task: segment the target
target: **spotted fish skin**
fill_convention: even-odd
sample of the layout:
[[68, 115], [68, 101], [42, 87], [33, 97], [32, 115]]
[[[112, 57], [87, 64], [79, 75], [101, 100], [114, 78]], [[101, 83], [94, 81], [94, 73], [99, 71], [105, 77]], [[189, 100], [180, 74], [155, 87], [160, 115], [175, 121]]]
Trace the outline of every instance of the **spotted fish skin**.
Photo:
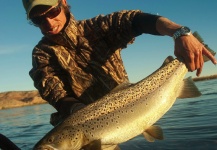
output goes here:
[[187, 87], [192, 91], [188, 92], [184, 91], [186, 85], [183, 80], [187, 72], [187, 69], [185, 65], [182, 61], [168, 57], [160, 68], [144, 79], [135, 84], [115, 90], [93, 103], [71, 115], [65, 120], [49, 132], [35, 145], [34, 149], [39, 150], [47, 148], [54, 150], [58, 149], [61, 150], [80, 150], [84, 145], [88, 145], [91, 141], [100, 140], [102, 145], [116, 145], [126, 141], [144, 132], [164, 115], [173, 105], [177, 97], [185, 98], [186, 97], [195, 97], [200, 95], [200, 93], [196, 87]]

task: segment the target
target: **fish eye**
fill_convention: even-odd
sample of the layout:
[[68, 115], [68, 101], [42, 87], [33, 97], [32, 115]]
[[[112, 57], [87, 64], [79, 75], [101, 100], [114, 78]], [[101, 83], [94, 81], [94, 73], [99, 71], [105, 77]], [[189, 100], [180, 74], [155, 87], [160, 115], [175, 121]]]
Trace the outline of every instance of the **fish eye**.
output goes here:
[[55, 138], [51, 137], [49, 138], [48, 138], [47, 142], [51, 143], [55, 140], [53, 139]]

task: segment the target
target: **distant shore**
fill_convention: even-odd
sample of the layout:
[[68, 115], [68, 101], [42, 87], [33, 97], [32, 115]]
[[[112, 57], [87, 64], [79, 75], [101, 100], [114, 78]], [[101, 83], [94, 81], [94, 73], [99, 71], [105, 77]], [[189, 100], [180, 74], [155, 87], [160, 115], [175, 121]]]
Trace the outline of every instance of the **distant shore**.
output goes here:
[[217, 73], [216, 75], [212, 75], [208, 76], [197, 77], [193, 78], [193, 81], [197, 82], [198, 81], [202, 81], [206, 80], [217, 79]]
[[41, 98], [38, 92], [39, 91], [33, 90], [35, 91], [13, 91], [0, 93], [0, 110], [2, 109], [6, 109], [20, 107], [34, 105], [38, 104], [42, 104], [47, 103], [46, 101]]
[[[41, 98], [37, 90], [32, 90], [34, 91], [12, 91], [0, 93], [0, 110], [2, 109], [6, 109], [20, 107], [26, 106], [39, 104], [43, 104], [47, 103], [46, 101]], [[205, 76], [201, 77], [197, 77], [193, 78], [193, 81], [197, 82], [198, 81], [202, 81], [206, 80], [217, 79], [217, 74], [215, 75]]]

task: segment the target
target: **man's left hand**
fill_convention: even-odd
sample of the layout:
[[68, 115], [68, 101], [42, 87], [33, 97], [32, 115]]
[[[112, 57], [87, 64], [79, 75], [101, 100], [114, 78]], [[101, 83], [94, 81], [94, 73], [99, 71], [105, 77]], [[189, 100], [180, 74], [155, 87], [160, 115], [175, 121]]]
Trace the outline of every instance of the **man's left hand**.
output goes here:
[[182, 36], [176, 39], [175, 42], [175, 49], [174, 54], [175, 52], [176, 57], [180, 57], [184, 59], [185, 64], [189, 71], [192, 71], [197, 70], [197, 71], [196, 75], [198, 76], [201, 74], [203, 67], [204, 62], [203, 57], [203, 55], [207, 56], [212, 62], [213, 64], [217, 64], [217, 61], [215, 57], [206, 49], [204, 45], [200, 42], [191, 34], [191, 35], [186, 36]]

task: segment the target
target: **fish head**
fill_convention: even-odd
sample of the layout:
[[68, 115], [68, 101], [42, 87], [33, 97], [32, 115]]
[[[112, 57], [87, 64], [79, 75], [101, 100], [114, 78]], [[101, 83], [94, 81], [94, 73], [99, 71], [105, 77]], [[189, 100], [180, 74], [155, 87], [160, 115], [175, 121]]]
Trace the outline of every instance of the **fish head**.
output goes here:
[[67, 127], [55, 128], [49, 132], [35, 145], [33, 149], [36, 150], [67, 150], [69, 149], [78, 150], [83, 146], [84, 142], [83, 137], [84, 137], [81, 131], [81, 130], [69, 126], [65, 126]]

